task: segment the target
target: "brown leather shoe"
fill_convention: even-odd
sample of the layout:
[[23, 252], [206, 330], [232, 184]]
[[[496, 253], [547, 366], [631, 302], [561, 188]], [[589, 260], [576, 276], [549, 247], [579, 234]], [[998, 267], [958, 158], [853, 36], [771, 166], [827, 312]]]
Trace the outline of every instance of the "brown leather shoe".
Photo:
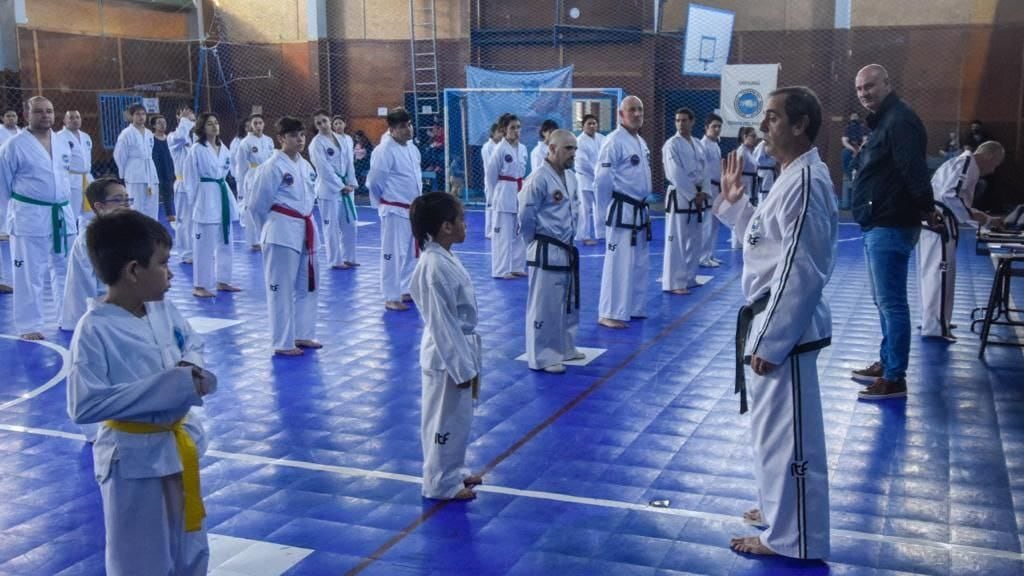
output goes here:
[[860, 400], [872, 401], [895, 398], [903, 398], [907, 396], [907, 391], [905, 379], [892, 380], [888, 380], [884, 378], [877, 378], [871, 385], [857, 393]]
[[851, 373], [851, 378], [858, 382], [869, 385], [874, 383], [878, 379], [884, 377], [884, 368], [881, 362], [876, 362], [865, 368], [854, 370]]

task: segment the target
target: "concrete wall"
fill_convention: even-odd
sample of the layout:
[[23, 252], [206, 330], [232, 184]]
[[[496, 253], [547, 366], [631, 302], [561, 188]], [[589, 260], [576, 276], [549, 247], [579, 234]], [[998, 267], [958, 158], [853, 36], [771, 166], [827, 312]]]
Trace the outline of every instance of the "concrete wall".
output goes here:
[[95, 0], [28, 0], [26, 4], [27, 26], [36, 29], [91, 35], [102, 35], [162, 39], [186, 39], [189, 31], [188, 19], [194, 17], [191, 11], [172, 11], [151, 7], [141, 3], [112, 0], [99, 1]]

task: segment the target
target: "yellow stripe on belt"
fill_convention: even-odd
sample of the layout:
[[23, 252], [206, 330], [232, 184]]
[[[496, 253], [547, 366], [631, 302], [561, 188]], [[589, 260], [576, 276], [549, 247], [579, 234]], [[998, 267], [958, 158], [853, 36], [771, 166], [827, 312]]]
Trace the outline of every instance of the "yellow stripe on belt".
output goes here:
[[206, 514], [201, 495], [200, 486], [198, 451], [194, 441], [184, 427], [184, 417], [171, 425], [167, 425], [111, 420], [104, 421], [106, 426], [118, 431], [133, 434], [152, 434], [168, 432], [173, 432], [183, 470], [182, 476], [184, 497], [185, 528], [187, 532], [199, 531]]

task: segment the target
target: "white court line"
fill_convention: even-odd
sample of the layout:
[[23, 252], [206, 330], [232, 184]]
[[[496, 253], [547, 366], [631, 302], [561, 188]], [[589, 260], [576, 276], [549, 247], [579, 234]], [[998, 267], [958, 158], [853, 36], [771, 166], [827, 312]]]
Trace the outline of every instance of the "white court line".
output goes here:
[[[675, 508], [659, 508], [643, 504], [533, 490], [526, 490], [485, 484], [475, 488], [477, 491], [558, 502], [669, 515], [730, 523], [740, 527], [745, 526], [739, 516]], [[262, 464], [333, 473], [349, 476], [357, 476], [392, 480], [412, 484], [422, 484], [421, 477], [404, 474], [367, 470], [286, 459], [278, 459], [254, 455], [230, 453], [217, 450], [208, 450], [207, 455], [223, 459], [256, 464]], [[849, 530], [832, 529], [830, 533], [860, 540], [906, 544], [950, 551], [960, 551], [1012, 560], [1024, 560], [1024, 554], [1001, 550], [938, 542], [921, 539], [875, 534]], [[0, 424], [0, 430], [85, 441], [84, 435], [55, 430]]]
[[17, 336], [0, 334], [0, 338], [18, 341], [30, 342], [44, 346], [53, 350], [60, 354], [62, 361], [61, 367], [57, 374], [44, 384], [14, 399], [0, 405], [0, 411], [19, 404], [37, 396], [59, 384], [67, 375], [70, 369], [70, 351], [62, 346], [43, 340], [24, 340]]

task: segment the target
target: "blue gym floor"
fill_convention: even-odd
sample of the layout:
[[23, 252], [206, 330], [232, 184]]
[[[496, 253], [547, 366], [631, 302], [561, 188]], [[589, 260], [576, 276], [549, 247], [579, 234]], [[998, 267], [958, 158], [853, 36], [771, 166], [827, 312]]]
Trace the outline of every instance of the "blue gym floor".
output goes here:
[[[879, 327], [865, 273], [859, 228], [842, 225], [838, 264], [826, 293], [834, 314], [834, 343], [819, 359], [830, 465], [832, 557], [827, 564], [739, 556], [727, 549], [730, 536], [757, 533], [740, 522], [740, 514], [755, 504], [747, 422], [733, 393], [733, 322], [740, 300], [738, 252], [728, 251], [725, 229], [718, 244], [722, 267], [700, 272], [714, 277], [687, 297], [660, 292], [662, 221], [656, 221], [648, 295], [649, 318], [618, 332], [596, 326], [602, 247], [584, 247], [580, 346], [608, 350], [588, 365], [559, 376], [531, 372], [522, 361], [526, 281], [492, 280], [480, 212], [469, 213], [470, 239], [456, 250], [475, 280], [485, 349], [485, 373], [468, 456], [471, 468], [486, 475], [476, 502], [439, 504], [420, 498], [418, 314], [384, 312], [378, 289], [379, 232], [375, 212], [360, 208], [358, 270], [322, 272], [318, 333], [325, 349], [299, 358], [271, 358], [260, 256], [235, 243], [234, 279], [245, 291], [202, 301], [191, 297], [191, 268], [173, 259], [174, 284], [168, 295], [187, 317], [242, 321], [206, 334], [206, 364], [221, 380], [202, 412], [211, 442], [201, 470], [216, 574], [544, 575], [805, 574], [1024, 574], [1024, 360], [1018, 347], [990, 347], [981, 362], [976, 337], [968, 331], [970, 309], [986, 303], [994, 270], [989, 257], [977, 256], [969, 233], [960, 244], [955, 320], [960, 341], [950, 345], [913, 337], [908, 399], [860, 404], [849, 371], [876, 360]], [[64, 379], [70, 335], [50, 331], [45, 345], [0, 337], [4, 377], [0, 383], [0, 575], [102, 574], [104, 532], [90, 449], [66, 415]], [[11, 296], [0, 296], [0, 333], [13, 334]], [[912, 273], [910, 300], [916, 326], [918, 289]]]

